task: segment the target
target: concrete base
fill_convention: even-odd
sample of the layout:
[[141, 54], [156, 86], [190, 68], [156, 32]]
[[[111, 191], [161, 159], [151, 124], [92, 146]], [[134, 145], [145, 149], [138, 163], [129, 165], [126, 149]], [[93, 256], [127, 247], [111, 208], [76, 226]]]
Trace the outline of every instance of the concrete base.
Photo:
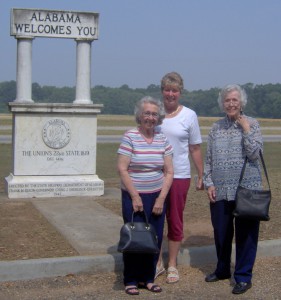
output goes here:
[[11, 174], [5, 178], [5, 186], [6, 192], [9, 198], [38, 198], [49, 197], [90, 196], [100, 196], [104, 194], [104, 180], [99, 179], [97, 175], [79, 175], [49, 176], [15, 176]]

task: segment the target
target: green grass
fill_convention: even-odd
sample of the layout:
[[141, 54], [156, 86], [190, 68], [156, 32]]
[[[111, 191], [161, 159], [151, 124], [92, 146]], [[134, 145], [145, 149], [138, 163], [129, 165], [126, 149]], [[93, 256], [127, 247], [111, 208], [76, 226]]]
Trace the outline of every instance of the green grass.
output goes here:
[[[281, 126], [280, 129], [265, 129], [261, 128], [262, 135], [281, 135]], [[210, 129], [201, 128], [200, 133], [201, 131], [201, 135], [208, 135], [208, 134], [210, 130]], [[101, 131], [99, 131], [97, 132], [100, 134], [103, 134], [99, 132]], [[109, 133], [105, 133], [105, 134], [109, 134]], [[111, 134], [115, 134], [113, 133], [111, 133]]]
[[9, 130], [0, 130], [0, 135], [12, 135], [12, 129], [7, 129]]
[[[116, 130], [115, 130], [109, 129], [111, 130], [103, 129], [97, 130], [97, 134], [100, 135], [123, 135], [126, 129], [125, 128], [121, 130], [120, 129]], [[281, 135], [281, 128], [280, 126], [280, 130], [276, 129], [262, 129], [262, 134], [265, 135]], [[0, 128], [0, 135], [12, 135], [12, 129], [2, 130]], [[208, 135], [209, 131], [209, 129], [201, 129], [201, 134], [204, 135]], [[130, 126], [127, 127], [130, 128]]]
[[[281, 127], [281, 119], [263, 119], [259, 118], [256, 120], [258, 120], [261, 127]], [[218, 117], [200, 117], [198, 118], [199, 122], [199, 125], [202, 126], [206, 126], [210, 127], [213, 123], [219, 119], [221, 119]]]
[[[97, 119], [98, 121], [98, 126], [124, 126], [129, 128], [136, 126], [134, 116], [124, 115], [98, 115]], [[276, 134], [277, 135], [281, 135], [281, 119], [258, 119], [260, 123], [261, 127], [280, 127], [280, 129], [262, 129], [262, 134], [272, 135]], [[200, 126], [206, 126], [210, 127], [213, 123], [219, 119], [218, 117], [199, 117], [199, 122]], [[99, 135], [122, 135], [125, 130], [120, 130], [102, 129], [97, 131]], [[12, 126], [12, 114], [0, 114], [0, 125], [8, 125]], [[0, 135], [11, 135], [11, 130], [0, 130]], [[209, 133], [209, 129], [201, 128], [201, 135], [206, 135]]]
[[97, 147], [97, 159], [96, 163], [97, 169], [97, 175], [102, 179], [108, 180], [109, 179], [115, 182], [118, 176], [117, 171], [116, 165], [117, 157], [117, 152], [119, 144], [115, 143], [107, 143], [103, 144], [98, 144]]
[[[116, 168], [116, 161], [117, 155], [116, 153], [119, 145], [115, 143], [97, 144], [97, 175], [105, 181], [106, 186], [119, 186], [119, 180]], [[270, 173], [275, 174], [281, 172], [281, 160], [279, 159], [281, 151], [281, 143], [265, 143], [264, 147], [265, 159], [270, 177]], [[2, 179], [0, 182], [0, 192], [4, 190], [4, 178], [12, 172], [12, 145], [0, 144], [0, 153], [1, 163], [0, 174]], [[134, 127], [136, 124], [133, 116], [115, 115], [98, 115], [98, 126], [121, 126]], [[281, 127], [281, 119], [277, 120], [265, 119], [259, 119], [261, 126], [272, 127]], [[0, 125], [11, 125], [12, 123], [11, 114], [0, 114]], [[199, 117], [200, 126], [212, 126], [210, 125], [219, 118], [211, 118]], [[124, 130], [99, 130], [97, 134], [122, 135]], [[262, 134], [280, 134], [281, 131], [277, 130], [264, 130]], [[205, 155], [206, 143], [202, 143], [202, 147], [203, 155]], [[3, 130], [0, 134], [9, 134], [11, 131]], [[208, 130], [203, 129], [201, 131], [204, 135], [208, 133]]]
[[124, 134], [126, 130], [126, 129], [122, 130], [98, 130], [97, 133], [99, 135], [118, 135], [120, 136]]
[[122, 115], [98, 115], [97, 119], [98, 123], [98, 126], [127, 126], [132, 127], [136, 126], [136, 124], [134, 116]]
[[0, 114], [0, 124], [1, 126], [5, 125], [6, 126], [8, 125], [12, 125], [12, 115], [10, 114]]
[[[126, 115], [105, 115], [101, 114], [97, 116], [98, 124], [100, 126], [135, 126], [135, 121], [134, 116]], [[258, 119], [259, 122], [262, 127], [281, 127], [281, 119]], [[210, 126], [216, 121], [220, 118], [218, 117], [198, 117], [200, 126]], [[0, 114], [0, 125], [12, 125], [12, 114]]]
[[[105, 186], [119, 186], [119, 180], [116, 167], [117, 154], [116, 154], [119, 144], [115, 143], [108, 143], [104, 144], [97, 144], [97, 174], [101, 179], [105, 181]], [[281, 162], [280, 158], [281, 148], [281, 143], [264, 143], [264, 156], [270, 178], [270, 173], [275, 174], [281, 172]], [[1, 166], [0, 173], [1, 177], [0, 192], [4, 192], [4, 178], [9, 175], [12, 171], [12, 145], [0, 144], [0, 148]], [[202, 143], [202, 149], [203, 155], [205, 155], [206, 143]], [[193, 165], [191, 169], [194, 169]]]
[[[98, 125], [101, 126], [135, 126], [135, 121], [134, 116], [122, 115], [98, 115]], [[281, 119], [258, 119], [259, 122], [262, 127], [281, 127]], [[219, 119], [219, 117], [198, 117], [200, 126], [206, 126], [210, 127], [213, 123]]]

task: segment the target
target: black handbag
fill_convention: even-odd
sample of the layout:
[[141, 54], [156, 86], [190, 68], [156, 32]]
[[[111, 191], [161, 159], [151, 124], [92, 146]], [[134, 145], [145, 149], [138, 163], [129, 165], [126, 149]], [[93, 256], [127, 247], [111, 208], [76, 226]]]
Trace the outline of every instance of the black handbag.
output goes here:
[[120, 239], [118, 245], [118, 251], [124, 253], [145, 253], [154, 254], [159, 253], [158, 240], [157, 235], [155, 229], [152, 224], [149, 224], [146, 213], [144, 212], [137, 212], [143, 214], [145, 222], [134, 222], [134, 218], [135, 212], [133, 212], [131, 222], [126, 223], [121, 227], [120, 234]]
[[248, 159], [246, 155], [241, 172], [238, 187], [236, 192], [235, 201], [235, 208], [232, 214], [237, 218], [242, 218], [263, 221], [267, 221], [270, 219], [269, 214], [269, 208], [271, 200], [271, 193], [269, 181], [267, 172], [265, 164], [261, 150], [259, 153], [268, 185], [268, 190], [252, 190], [242, 187], [241, 184], [245, 170]]

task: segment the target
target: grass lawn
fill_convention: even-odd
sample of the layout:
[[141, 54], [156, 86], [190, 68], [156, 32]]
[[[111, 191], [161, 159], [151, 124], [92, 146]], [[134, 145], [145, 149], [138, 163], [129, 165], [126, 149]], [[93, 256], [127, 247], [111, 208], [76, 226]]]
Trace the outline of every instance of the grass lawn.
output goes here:
[[[135, 121], [134, 116], [128, 115], [107, 115], [99, 114], [97, 120], [98, 118], [98, 125], [101, 126], [116, 126], [117, 123], [118, 125], [119, 126], [135, 126]], [[281, 119], [259, 119], [258, 117], [259, 124], [260, 122], [261, 127], [281, 127]], [[200, 126], [210, 126], [216, 121], [220, 118], [218, 117], [198, 117]], [[12, 125], [12, 115], [10, 114], [0, 114], [0, 125]]]
[[[116, 154], [119, 144], [115, 143], [108, 143], [104, 144], [97, 144], [97, 175], [105, 181], [106, 185], [111, 186], [119, 186], [119, 180], [116, 169], [116, 162], [117, 154]], [[270, 178], [271, 173], [281, 173], [281, 162], [280, 158], [281, 148], [281, 143], [264, 143], [264, 156]], [[9, 144], [1, 144], [0, 147], [1, 167], [0, 172], [1, 179], [0, 186], [0, 192], [4, 192], [4, 178], [10, 174], [12, 170], [12, 146]], [[203, 143], [202, 146], [203, 153], [205, 153], [206, 143]], [[276, 182], [277, 186], [279, 184]]]
[[[116, 169], [116, 152], [119, 145], [115, 143], [110, 144], [97, 144], [97, 173], [100, 178], [104, 180], [106, 185], [112, 186], [119, 185], [119, 180]], [[277, 172], [281, 174], [281, 160], [279, 159], [281, 151], [281, 143], [265, 143], [264, 147], [265, 159], [269, 174], [272, 172], [276, 173]], [[1, 166], [0, 173], [1, 177], [0, 186], [0, 191], [4, 191], [4, 179], [12, 170], [12, 150], [11, 145], [0, 144], [0, 150]], [[98, 126], [117, 126], [115, 125], [121, 126], [134, 127], [136, 124], [133, 116], [123, 115], [98, 115]], [[281, 119], [258, 119], [262, 127], [281, 127]], [[0, 114], [0, 125], [5, 126], [12, 125], [12, 121], [11, 114]], [[199, 117], [200, 126], [211, 126], [213, 122], [217, 120], [218, 118]], [[122, 135], [125, 130], [100, 130], [98, 134]], [[281, 129], [277, 130], [267, 130], [263, 131], [263, 134], [281, 134]], [[10, 130], [2, 130], [0, 134], [11, 134]], [[202, 129], [201, 131], [204, 135], [208, 133], [208, 129]], [[204, 142], [202, 146], [203, 150], [203, 153], [205, 153], [206, 144]]]

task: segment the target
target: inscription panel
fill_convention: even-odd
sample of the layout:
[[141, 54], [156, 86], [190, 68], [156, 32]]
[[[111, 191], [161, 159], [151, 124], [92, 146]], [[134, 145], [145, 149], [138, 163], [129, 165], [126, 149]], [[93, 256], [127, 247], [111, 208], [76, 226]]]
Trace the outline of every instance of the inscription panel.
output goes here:
[[68, 176], [15, 176], [11, 173], [6, 179], [5, 189], [9, 196], [9, 198], [30, 198], [57, 197], [80, 196], [101, 196], [104, 192], [104, 182], [99, 179], [97, 175], [90, 175]]
[[104, 187], [103, 181], [99, 181], [95, 182], [87, 182], [55, 183], [15, 183], [17, 184], [10, 183], [8, 188], [8, 192], [10, 195], [14, 194], [18, 194], [25, 195], [25, 197], [32, 197], [34, 194], [39, 195], [37, 194], [45, 195], [48, 197], [67, 196], [75, 194], [79, 195], [84, 194], [94, 194], [94, 195], [103, 193]]
[[17, 115], [15, 122], [15, 133], [17, 137], [14, 146], [14, 153], [15, 157], [14, 162], [14, 175], [91, 175], [96, 173], [96, 117], [91, 116], [85, 117], [76, 116], [76, 117], [59, 115], [55, 118], [50, 115], [23, 115]]
[[31, 37], [46, 37], [61, 38], [84, 39], [94, 40], [98, 38], [98, 26], [99, 14], [92, 12], [65, 11], [38, 9], [14, 9], [11, 10], [11, 28], [10, 33], [12, 36]]

